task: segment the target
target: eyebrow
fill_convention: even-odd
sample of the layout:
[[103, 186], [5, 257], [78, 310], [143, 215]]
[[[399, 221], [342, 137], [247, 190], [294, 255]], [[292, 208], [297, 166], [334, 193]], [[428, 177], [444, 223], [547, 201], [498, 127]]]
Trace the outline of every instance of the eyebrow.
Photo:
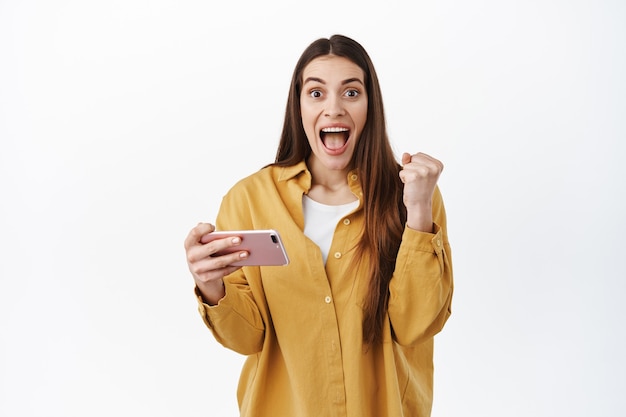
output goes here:
[[[309, 82], [317, 82], [325, 85], [326, 83], [325, 81], [319, 78], [315, 77], [307, 77], [309, 78], [305, 79], [303, 84], [305, 84]], [[353, 82], [357, 82], [363, 86], [363, 82], [358, 78], [354, 77], [355, 78], [351, 78], [344, 80], [343, 80], [341, 84], [344, 85], [349, 84]]]

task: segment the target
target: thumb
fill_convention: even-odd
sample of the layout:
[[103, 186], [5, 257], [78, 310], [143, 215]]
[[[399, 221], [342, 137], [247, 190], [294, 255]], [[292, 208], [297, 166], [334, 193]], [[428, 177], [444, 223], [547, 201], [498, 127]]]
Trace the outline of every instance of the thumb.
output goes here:
[[402, 165], [404, 165], [411, 162], [411, 156], [410, 154], [405, 152], [402, 156]]

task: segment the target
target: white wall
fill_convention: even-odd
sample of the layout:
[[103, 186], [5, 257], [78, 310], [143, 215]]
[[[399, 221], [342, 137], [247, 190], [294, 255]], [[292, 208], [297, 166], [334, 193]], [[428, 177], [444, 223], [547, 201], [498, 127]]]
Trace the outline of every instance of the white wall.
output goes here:
[[428, 151], [447, 164], [440, 182], [448, 210], [456, 283], [453, 317], [437, 339], [435, 416], [621, 416], [626, 413], [624, 307], [626, 269], [624, 265], [626, 122], [626, 5], [618, 1], [417, 1], [411, 8], [398, 1], [309, 2], [103, 1], [55, 1], [1, 0], [0, 15], [0, 416], [236, 416], [235, 388], [242, 358], [216, 344], [198, 317], [182, 243], [189, 229], [199, 221], [213, 221], [222, 194], [238, 179], [271, 162], [277, 145], [291, 72], [300, 53], [313, 39], [343, 32], [364, 44], [377, 67], [383, 88], [390, 132], [396, 151]]

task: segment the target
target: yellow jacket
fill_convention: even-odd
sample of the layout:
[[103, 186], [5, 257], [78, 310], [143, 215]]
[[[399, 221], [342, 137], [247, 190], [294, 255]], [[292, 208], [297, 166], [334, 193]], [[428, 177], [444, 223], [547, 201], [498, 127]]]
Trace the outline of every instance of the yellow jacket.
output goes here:
[[362, 271], [367, 270], [367, 259], [356, 270], [351, 263], [355, 246], [364, 225], [361, 187], [356, 173], [350, 172], [348, 179], [352, 191], [360, 200], [359, 207], [337, 224], [326, 266], [318, 247], [303, 234], [302, 195], [310, 189], [311, 177], [305, 162], [289, 167], [267, 167], [237, 183], [224, 197], [216, 222], [217, 230], [277, 229], [283, 239], [290, 261], [289, 266], [245, 267], [224, 278], [226, 295], [216, 306], [209, 306], [198, 296], [200, 313], [217, 340], [226, 347], [248, 356], [242, 371], [237, 396], [242, 417], [424, 417], [430, 415], [433, 387], [433, 338], [443, 327], [450, 314], [453, 286], [450, 248], [447, 237], [445, 212], [439, 189], [435, 191], [433, 205], [435, 234], [425, 233], [405, 228], [390, 286], [388, 317], [384, 330], [383, 343], [365, 349], [362, 340], [362, 302], [367, 290]]

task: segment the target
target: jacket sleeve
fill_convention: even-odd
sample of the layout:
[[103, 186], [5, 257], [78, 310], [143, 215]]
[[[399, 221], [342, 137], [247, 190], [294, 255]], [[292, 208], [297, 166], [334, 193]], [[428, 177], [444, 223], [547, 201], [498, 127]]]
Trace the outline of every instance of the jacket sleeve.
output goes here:
[[451, 313], [451, 305], [453, 290], [453, 276], [450, 246], [447, 235], [445, 210], [439, 189], [437, 188], [433, 196], [433, 205], [434, 233], [425, 233], [405, 227], [396, 262], [395, 270], [390, 283], [388, 312], [395, 340], [402, 346], [411, 346], [420, 343], [440, 332]]
[[226, 294], [216, 306], [210, 306], [204, 303], [197, 289], [196, 293], [199, 312], [204, 322], [211, 331], [218, 342], [228, 348], [244, 355], [249, 355], [261, 351], [265, 333], [265, 326], [251, 290], [244, 275], [239, 270], [224, 279]]

